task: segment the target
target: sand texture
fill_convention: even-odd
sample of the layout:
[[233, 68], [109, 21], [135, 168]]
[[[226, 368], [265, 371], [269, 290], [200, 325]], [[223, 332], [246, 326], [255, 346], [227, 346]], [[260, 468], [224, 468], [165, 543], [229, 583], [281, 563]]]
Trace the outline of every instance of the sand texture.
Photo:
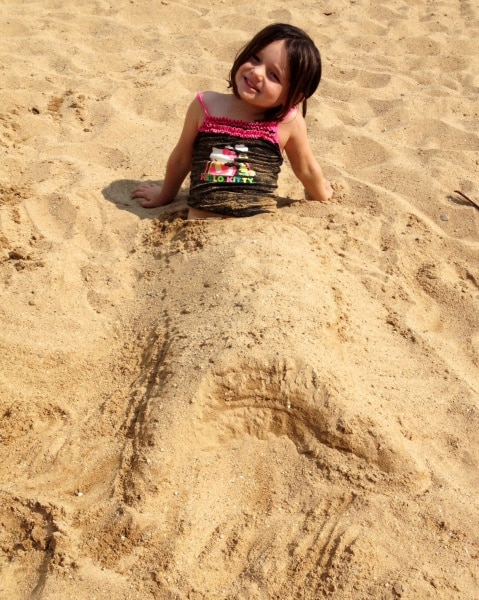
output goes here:
[[[479, 7], [474, 1], [357, 0], [265, 2], [106, 0], [2, 0], [0, 20], [0, 598], [7, 600], [314, 600], [479, 599], [479, 208], [458, 192], [479, 203]], [[311, 144], [336, 193], [334, 203], [307, 202], [287, 163], [281, 172], [278, 213], [243, 220], [186, 221], [187, 181], [175, 203], [159, 209], [143, 210], [129, 193], [141, 181], [161, 181], [167, 158], [180, 132], [184, 113], [197, 90], [226, 91], [226, 79], [236, 51], [260, 28], [278, 20], [305, 27], [322, 50], [324, 77], [307, 113]]]

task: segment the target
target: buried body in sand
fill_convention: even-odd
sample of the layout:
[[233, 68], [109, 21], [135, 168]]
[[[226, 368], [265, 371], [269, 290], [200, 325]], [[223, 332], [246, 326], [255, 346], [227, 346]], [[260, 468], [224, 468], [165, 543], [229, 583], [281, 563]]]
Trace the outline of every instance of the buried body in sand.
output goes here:
[[[473, 539], [459, 525], [475, 519], [471, 496], [460, 499], [450, 491], [463, 458], [443, 454], [443, 445], [431, 443], [429, 424], [432, 406], [437, 431], [460, 432], [472, 424], [474, 413], [450, 412], [454, 398], [470, 398], [470, 387], [465, 380], [443, 379], [444, 362], [423, 337], [413, 341], [399, 318], [386, 317], [383, 305], [324, 243], [323, 234], [315, 235], [316, 222], [291, 212], [279, 220], [270, 216], [210, 222], [178, 221], [153, 229], [146, 249], [156, 257], [148, 304], [150, 327], [127, 342], [111, 368], [112, 381], [101, 363], [84, 374], [91, 381], [101, 382], [102, 401], [86, 409], [87, 415], [67, 438], [58, 439], [49, 432], [45, 440], [55, 459], [47, 472], [41, 467], [45, 459], [41, 452], [33, 464], [38, 475], [21, 484], [24, 491], [14, 496], [4, 490], [2, 500], [14, 509], [4, 520], [8, 540], [22, 523], [27, 523], [34, 546], [22, 542], [24, 550], [4, 573], [3, 585], [15, 590], [15, 573], [37, 571], [43, 598], [75, 597], [118, 598], [297, 598], [381, 598], [387, 588], [391, 597], [429, 598], [432, 589], [441, 589], [441, 598], [453, 597], [454, 589], [473, 589], [471, 563], [461, 560], [464, 545], [474, 552]], [[456, 561], [455, 576], [446, 581], [441, 576], [452, 555]], [[48, 560], [46, 570], [32, 560], [44, 553]], [[161, 273], [161, 299], [155, 295], [158, 268]], [[462, 488], [474, 490], [474, 473]], [[36, 489], [36, 501], [28, 500]]]
[[[169, 597], [235, 598], [295, 597], [300, 589], [302, 598], [380, 598], [386, 583], [401, 594], [408, 590], [415, 598], [427, 597], [432, 584], [426, 577], [436, 580], [449, 551], [436, 544], [440, 476], [445, 482], [454, 464], [432, 448], [425, 428], [424, 401], [432, 402], [452, 383], [429, 378], [426, 369], [442, 370], [440, 358], [427, 357], [427, 348], [397, 335], [383, 317], [380, 303], [348, 283], [352, 274], [342, 271], [340, 258], [334, 258], [305, 232], [299, 234], [295, 218], [278, 222], [269, 217], [259, 217], [253, 230], [248, 219], [172, 225], [170, 246], [163, 256], [161, 319], [145, 345], [139, 376], [132, 389], [127, 429], [129, 441], [123, 450], [110, 507], [89, 516], [96, 537], [87, 543], [87, 553], [113, 572], [126, 563], [143, 590]], [[423, 548], [433, 544], [442, 557], [438, 564], [424, 553]], [[465, 502], [455, 507], [459, 515], [472, 517], [472, 508]], [[432, 527], [418, 528], [425, 514], [430, 516]], [[445, 418], [444, 406], [436, 402], [437, 419]], [[467, 394], [467, 386], [455, 383], [455, 393]], [[285, 247], [283, 239], [295, 239], [294, 247]]]

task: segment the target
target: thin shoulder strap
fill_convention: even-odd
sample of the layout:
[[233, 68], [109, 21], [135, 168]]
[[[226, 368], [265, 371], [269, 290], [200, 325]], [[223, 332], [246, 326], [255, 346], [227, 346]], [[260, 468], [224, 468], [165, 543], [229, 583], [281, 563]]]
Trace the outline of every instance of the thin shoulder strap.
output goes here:
[[204, 100], [203, 94], [202, 92], [198, 92], [197, 94], [197, 98], [203, 108], [205, 115], [206, 116], [210, 116], [209, 113], [209, 112]]
[[295, 106], [291, 107], [287, 114], [285, 116], [282, 120], [284, 122], [289, 122], [293, 120], [295, 118], [298, 111], [298, 108], [296, 104]]

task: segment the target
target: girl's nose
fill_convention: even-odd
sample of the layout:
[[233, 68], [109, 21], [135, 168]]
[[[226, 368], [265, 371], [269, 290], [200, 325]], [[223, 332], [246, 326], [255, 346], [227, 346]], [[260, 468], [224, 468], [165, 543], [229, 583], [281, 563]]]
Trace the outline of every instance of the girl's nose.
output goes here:
[[251, 68], [250, 77], [253, 82], [256, 81], [260, 81], [263, 75], [262, 70], [260, 66], [257, 65]]

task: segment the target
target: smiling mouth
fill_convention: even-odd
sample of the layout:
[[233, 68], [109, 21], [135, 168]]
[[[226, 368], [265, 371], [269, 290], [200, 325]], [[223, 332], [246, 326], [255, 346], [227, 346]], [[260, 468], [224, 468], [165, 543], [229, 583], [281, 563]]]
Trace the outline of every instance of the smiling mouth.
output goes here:
[[244, 80], [247, 86], [247, 87], [256, 92], [260, 92], [259, 91], [256, 87], [252, 85], [248, 78], [244, 77]]

